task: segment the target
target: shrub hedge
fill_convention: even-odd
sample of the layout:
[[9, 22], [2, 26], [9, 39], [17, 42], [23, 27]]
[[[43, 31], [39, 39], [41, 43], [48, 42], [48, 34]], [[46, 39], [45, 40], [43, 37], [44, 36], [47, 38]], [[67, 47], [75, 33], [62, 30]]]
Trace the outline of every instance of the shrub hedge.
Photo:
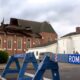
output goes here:
[[8, 59], [9, 56], [7, 52], [5, 51], [0, 51], [0, 63], [6, 63]]

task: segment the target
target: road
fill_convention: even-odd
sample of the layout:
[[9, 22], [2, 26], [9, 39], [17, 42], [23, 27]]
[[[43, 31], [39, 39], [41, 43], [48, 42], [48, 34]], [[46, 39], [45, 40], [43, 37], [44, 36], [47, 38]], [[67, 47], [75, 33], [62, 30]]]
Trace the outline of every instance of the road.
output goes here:
[[64, 63], [60, 64], [59, 63], [60, 71], [60, 76], [61, 80], [80, 80], [80, 65], [67, 64], [62, 64]]
[[[63, 63], [59, 63], [59, 67], [60, 79], [63, 80], [80, 80], [80, 65], [67, 64]], [[45, 77], [51, 79], [52, 79], [51, 72], [52, 71], [47, 70], [44, 74]], [[30, 73], [34, 75], [35, 71], [33, 70], [27, 70], [27, 73]], [[3, 70], [0, 70], [0, 75], [2, 71]]]

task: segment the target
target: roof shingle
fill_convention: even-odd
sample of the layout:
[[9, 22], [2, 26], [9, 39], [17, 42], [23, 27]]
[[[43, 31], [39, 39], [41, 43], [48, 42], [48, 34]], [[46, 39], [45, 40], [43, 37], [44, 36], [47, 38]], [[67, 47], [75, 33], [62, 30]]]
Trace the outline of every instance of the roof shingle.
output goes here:
[[10, 23], [13, 24], [19, 25], [20, 28], [20, 26], [24, 27], [28, 26], [31, 27], [32, 31], [35, 33], [45, 32], [49, 32], [57, 34], [50, 24], [47, 22], [38, 22], [32, 21], [24, 20], [13, 18], [11, 18]]

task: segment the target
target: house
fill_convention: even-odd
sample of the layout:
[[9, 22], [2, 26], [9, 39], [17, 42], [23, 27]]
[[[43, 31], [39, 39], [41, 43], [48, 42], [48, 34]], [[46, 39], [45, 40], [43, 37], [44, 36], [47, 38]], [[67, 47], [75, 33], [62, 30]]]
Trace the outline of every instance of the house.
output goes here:
[[57, 34], [50, 24], [47, 22], [38, 22], [26, 20], [19, 19], [13, 18], [12, 19], [11, 17], [10, 22], [9, 24], [4, 24], [4, 19], [1, 23], [0, 30], [0, 48], [1, 50], [5, 50], [11, 55], [18, 53], [23, 53], [28, 50], [28, 49], [36, 46], [45, 44], [51, 42], [52, 42], [57, 38]]
[[58, 41], [58, 52], [61, 53], [66, 53], [64, 54], [69, 53], [71, 54], [76, 53], [80, 53], [80, 27], [76, 27], [76, 32], [72, 32], [65, 35], [61, 37]]

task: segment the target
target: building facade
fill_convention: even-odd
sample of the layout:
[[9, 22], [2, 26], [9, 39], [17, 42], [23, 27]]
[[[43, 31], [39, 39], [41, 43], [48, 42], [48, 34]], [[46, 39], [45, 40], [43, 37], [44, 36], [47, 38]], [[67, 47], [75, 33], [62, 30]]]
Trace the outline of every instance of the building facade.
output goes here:
[[50, 24], [47, 22], [39, 22], [24, 20], [13, 18], [12, 19], [11, 17], [10, 22], [9, 24], [4, 24], [4, 21], [1, 22], [0, 31], [0, 50], [5, 50], [11, 55], [18, 53], [23, 53], [29, 49], [30, 48], [32, 48], [36, 46], [45, 44], [51, 42], [52, 42], [57, 38], [57, 34]]
[[80, 54], [80, 27], [77, 27], [75, 32], [72, 32], [67, 34], [52, 42], [52, 43], [40, 46], [39, 46], [32, 48], [29, 49], [28, 52], [34, 52], [37, 59], [39, 59], [40, 53], [44, 52], [42, 53], [49, 52], [50, 52], [54, 54]]
[[65, 35], [61, 37], [58, 41], [58, 52], [60, 53], [69, 54], [67, 53], [71, 54], [80, 53], [80, 27], [77, 27], [76, 30], [76, 32], [73, 32]]

